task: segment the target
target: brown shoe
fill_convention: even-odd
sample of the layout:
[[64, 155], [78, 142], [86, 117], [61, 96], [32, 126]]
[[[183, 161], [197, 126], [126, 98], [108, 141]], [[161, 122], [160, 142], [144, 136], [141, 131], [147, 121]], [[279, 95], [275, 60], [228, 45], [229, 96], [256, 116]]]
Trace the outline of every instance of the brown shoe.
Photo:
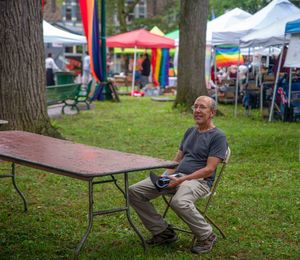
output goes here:
[[174, 242], [177, 240], [177, 236], [175, 232], [172, 227], [173, 226], [168, 225], [167, 229], [160, 233], [156, 235], [155, 235], [150, 239], [145, 242], [149, 245], [156, 245], [169, 243]]
[[213, 246], [217, 240], [217, 238], [215, 234], [213, 232], [207, 239], [203, 240], [197, 240], [195, 244], [191, 249], [191, 253], [192, 252], [196, 254], [200, 254], [210, 252], [212, 250]]

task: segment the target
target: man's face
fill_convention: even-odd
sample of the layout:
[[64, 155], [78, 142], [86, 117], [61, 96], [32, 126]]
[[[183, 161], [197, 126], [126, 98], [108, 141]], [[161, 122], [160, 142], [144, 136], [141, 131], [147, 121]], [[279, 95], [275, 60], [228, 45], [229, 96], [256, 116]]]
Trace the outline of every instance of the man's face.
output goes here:
[[208, 123], [208, 121], [210, 121], [214, 115], [214, 111], [211, 108], [211, 102], [210, 98], [206, 97], [200, 97], [195, 101], [194, 106], [193, 114], [194, 118], [194, 119], [198, 125], [202, 125]]

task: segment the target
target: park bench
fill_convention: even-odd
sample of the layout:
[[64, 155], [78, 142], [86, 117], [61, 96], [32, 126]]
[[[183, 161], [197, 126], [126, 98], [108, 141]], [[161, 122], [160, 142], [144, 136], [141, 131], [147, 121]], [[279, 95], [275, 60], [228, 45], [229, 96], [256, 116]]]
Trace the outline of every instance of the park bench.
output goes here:
[[91, 101], [90, 95], [92, 87], [92, 80], [90, 80], [88, 84], [86, 89], [81, 86], [81, 87], [75, 98], [75, 102], [78, 103], [85, 103], [88, 110], [90, 109], [90, 104], [92, 100]]
[[80, 93], [81, 84], [73, 83], [72, 84], [56, 85], [51, 86], [47, 86], [47, 105], [62, 104], [64, 104], [62, 108], [62, 113], [64, 114], [66, 106], [67, 107], [71, 107], [71, 109], [74, 109], [74, 107], [79, 114], [79, 109], [77, 105], [77, 99], [76, 101], [79, 91]]

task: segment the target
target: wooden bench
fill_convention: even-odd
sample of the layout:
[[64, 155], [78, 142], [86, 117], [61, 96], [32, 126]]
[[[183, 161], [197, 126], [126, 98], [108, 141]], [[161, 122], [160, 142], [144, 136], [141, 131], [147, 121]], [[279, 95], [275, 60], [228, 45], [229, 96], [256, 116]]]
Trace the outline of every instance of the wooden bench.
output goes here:
[[80, 92], [81, 88], [81, 84], [79, 83], [74, 83], [70, 84], [58, 85], [51, 86], [47, 86], [47, 105], [62, 104], [64, 104], [62, 108], [62, 112], [64, 115], [65, 111], [64, 111], [66, 107], [71, 107], [71, 109], [75, 108], [77, 112], [78, 113], [79, 113], [79, 109], [77, 105], [78, 101], [78, 95]]

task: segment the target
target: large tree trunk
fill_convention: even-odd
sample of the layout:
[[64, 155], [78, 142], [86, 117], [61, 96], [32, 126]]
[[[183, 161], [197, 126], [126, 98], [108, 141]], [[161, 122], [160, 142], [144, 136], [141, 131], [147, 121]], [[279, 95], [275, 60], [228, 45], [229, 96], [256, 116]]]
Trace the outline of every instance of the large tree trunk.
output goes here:
[[0, 40], [1, 38], [0, 50], [0, 119], [8, 120], [8, 124], [0, 129], [22, 130], [60, 137], [59, 133], [51, 126], [47, 111], [45, 91], [46, 91], [45, 76], [44, 50], [42, 24], [42, 14], [41, 1], [23, 0], [5, 0], [0, 2]]
[[175, 103], [175, 107], [178, 105], [182, 105], [188, 109], [199, 95], [207, 95], [207, 91], [205, 81], [205, 57], [206, 35], [206, 30], [208, 7], [208, 0], [181, 0], [180, 32], [179, 56], [178, 69], [178, 76], [177, 95]]

